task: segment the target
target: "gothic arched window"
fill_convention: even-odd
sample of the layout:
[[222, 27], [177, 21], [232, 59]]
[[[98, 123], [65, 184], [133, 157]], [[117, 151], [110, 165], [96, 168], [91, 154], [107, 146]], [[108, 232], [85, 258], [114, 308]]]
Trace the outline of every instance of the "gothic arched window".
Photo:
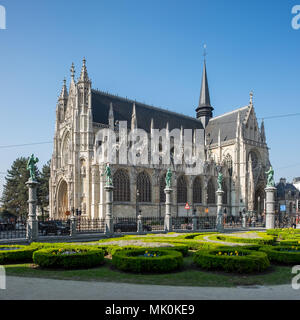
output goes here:
[[141, 202], [151, 202], [151, 181], [149, 176], [146, 172], [142, 172], [138, 174], [137, 179], [137, 189], [139, 192], [139, 197], [138, 201]]
[[166, 199], [166, 196], [164, 190], [166, 187], [165, 175], [163, 175], [162, 177], [161, 175], [160, 182], [160, 203], [165, 203]]
[[113, 184], [114, 188], [113, 195], [114, 201], [125, 202], [129, 202], [130, 200], [130, 183], [129, 176], [127, 172], [128, 171], [123, 170], [119, 169], [121, 170], [117, 170], [113, 176]]
[[200, 177], [196, 177], [193, 183], [193, 203], [202, 203], [202, 188], [201, 181]]
[[186, 180], [184, 176], [180, 176], [177, 181], [177, 203], [186, 203], [187, 201], [187, 185]]
[[228, 170], [229, 175], [232, 176], [233, 168], [233, 163], [232, 158], [230, 154], [227, 154], [225, 158], [226, 165]]
[[212, 179], [210, 179], [208, 183], [207, 189], [207, 193], [208, 197], [207, 200], [208, 204], [215, 204], [216, 202], [216, 196], [215, 192], [216, 193], [214, 184]]

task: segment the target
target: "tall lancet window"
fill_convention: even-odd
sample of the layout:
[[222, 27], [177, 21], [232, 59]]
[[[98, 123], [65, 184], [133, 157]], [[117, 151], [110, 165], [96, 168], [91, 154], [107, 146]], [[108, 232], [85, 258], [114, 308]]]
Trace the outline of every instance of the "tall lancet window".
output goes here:
[[130, 183], [129, 176], [127, 172], [128, 171], [123, 170], [119, 169], [121, 170], [117, 170], [113, 176], [113, 183], [114, 187], [113, 196], [114, 201], [121, 202], [130, 202]]
[[216, 192], [214, 184], [212, 179], [210, 179], [208, 183], [207, 190], [207, 197], [208, 195], [207, 202], [209, 204], [215, 204], [216, 202]]
[[149, 176], [146, 172], [142, 172], [138, 174], [137, 179], [137, 189], [139, 192], [139, 197], [138, 201], [141, 202], [151, 202], [151, 181]]
[[200, 177], [196, 177], [193, 183], [193, 203], [202, 203], [202, 186]]
[[186, 203], [187, 201], [187, 184], [185, 176], [180, 176], [177, 181], [177, 203]]

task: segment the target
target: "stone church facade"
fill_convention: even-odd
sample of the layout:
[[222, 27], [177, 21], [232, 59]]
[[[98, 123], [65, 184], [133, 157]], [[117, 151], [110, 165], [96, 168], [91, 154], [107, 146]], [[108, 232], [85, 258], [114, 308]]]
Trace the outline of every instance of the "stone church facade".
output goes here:
[[113, 198], [113, 216], [135, 217], [140, 209], [144, 216], [164, 216], [165, 210], [165, 176], [169, 166], [172, 171], [172, 216], [187, 216], [184, 205], [188, 202], [191, 208], [199, 215], [216, 215], [216, 195], [218, 170], [222, 171], [224, 177], [223, 186], [224, 193], [223, 200], [227, 215], [238, 215], [243, 209], [261, 214], [264, 209], [264, 188], [266, 184], [265, 173], [270, 167], [269, 155], [263, 121], [259, 127], [254, 108], [252, 92], [248, 105], [217, 117], [213, 117], [213, 109], [211, 105], [207, 78], [206, 63], [204, 64], [200, 97], [195, 118], [148, 105], [93, 89], [88, 74], [85, 59], [83, 63], [79, 80], [75, 80], [74, 64], [71, 69], [71, 80], [68, 91], [65, 80], [57, 103], [53, 154], [51, 162], [50, 195], [50, 218], [66, 218], [66, 212], [75, 209], [80, 209], [83, 216], [91, 218], [105, 218], [105, 172], [106, 162], [100, 162], [96, 156], [96, 135], [100, 129], [109, 128], [116, 132], [118, 145], [118, 124], [122, 121], [127, 121], [129, 129], [142, 128], [150, 136], [153, 129], [165, 129], [166, 136], [174, 129], [201, 129], [204, 137], [198, 141], [193, 137], [194, 145], [201, 144], [201, 160], [203, 164], [203, 170], [196, 174], [188, 174], [184, 165], [168, 165], [160, 163], [155, 165], [133, 165], [111, 164], [114, 189]]

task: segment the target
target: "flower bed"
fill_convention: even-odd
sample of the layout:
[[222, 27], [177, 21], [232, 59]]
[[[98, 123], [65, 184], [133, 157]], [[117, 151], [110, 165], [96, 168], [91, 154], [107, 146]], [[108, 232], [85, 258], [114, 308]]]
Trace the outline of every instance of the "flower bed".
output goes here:
[[290, 265], [298, 263], [300, 263], [300, 244], [297, 246], [282, 245], [274, 246], [265, 246], [260, 248], [259, 251], [264, 252], [267, 254], [271, 262], [273, 262], [281, 264]]
[[67, 269], [88, 268], [98, 266], [104, 263], [104, 251], [98, 248], [92, 248], [85, 246], [62, 246], [60, 249], [59, 247], [53, 248], [47, 248], [35, 251], [33, 255], [33, 262], [43, 268], [62, 268]]
[[148, 248], [148, 249], [142, 248], [144, 249], [119, 250], [115, 252], [112, 256], [112, 264], [118, 269], [123, 271], [139, 273], [162, 273], [171, 271], [179, 269], [183, 263], [183, 257], [181, 253], [175, 250], [163, 249], [159, 248], [159, 249]]
[[246, 250], [239, 247], [232, 247], [228, 248], [209, 250], [201, 250], [195, 253], [194, 258], [195, 264], [201, 268], [208, 270], [222, 270], [226, 272], [242, 273], [246, 273], [259, 272], [263, 271], [269, 267], [270, 263], [266, 254], [262, 252], [258, 252], [253, 250]]
[[0, 248], [0, 264], [5, 264], [22, 263], [31, 262], [33, 253], [36, 249], [37, 248], [29, 246], [21, 245], [1, 245]]

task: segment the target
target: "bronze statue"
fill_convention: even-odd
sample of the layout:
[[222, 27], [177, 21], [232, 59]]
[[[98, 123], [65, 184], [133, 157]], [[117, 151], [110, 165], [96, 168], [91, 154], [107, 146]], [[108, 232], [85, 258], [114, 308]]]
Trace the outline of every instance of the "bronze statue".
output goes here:
[[218, 190], [222, 191], [223, 173], [222, 175], [221, 169], [218, 173], [217, 184], [218, 182]]
[[275, 187], [274, 175], [274, 171], [271, 165], [270, 168], [266, 173], [267, 175], [267, 187]]
[[171, 188], [171, 184], [172, 174], [170, 167], [167, 172], [165, 181], [166, 183], [166, 188]]
[[111, 172], [111, 168], [110, 167], [108, 162], [105, 170], [106, 180], [106, 185], [111, 186], [112, 184]]
[[29, 170], [30, 174], [30, 179], [34, 181], [36, 180], [36, 163], [39, 162], [39, 159], [34, 157], [34, 155], [32, 154], [29, 159], [27, 165], [27, 170]]

